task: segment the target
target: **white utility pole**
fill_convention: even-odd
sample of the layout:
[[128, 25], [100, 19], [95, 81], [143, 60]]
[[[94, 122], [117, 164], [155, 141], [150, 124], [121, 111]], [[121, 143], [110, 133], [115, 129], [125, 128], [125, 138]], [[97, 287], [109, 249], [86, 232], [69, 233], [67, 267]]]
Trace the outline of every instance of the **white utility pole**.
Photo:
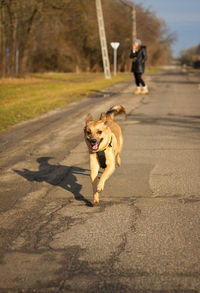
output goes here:
[[96, 6], [98, 23], [100, 39], [102, 56], [103, 61], [104, 73], [106, 79], [110, 79], [111, 77], [110, 68], [110, 64], [108, 54], [107, 44], [105, 30], [104, 24], [103, 13], [102, 9], [101, 0], [96, 0]]
[[15, 69], [17, 76], [19, 73], [19, 51], [20, 50], [16, 49], [16, 57], [15, 55], [16, 59], [16, 61], [15, 64], [16, 62]]
[[117, 50], [120, 44], [119, 42], [112, 42], [110, 43], [112, 47], [114, 50], [114, 76], [116, 76], [117, 72]]
[[132, 9], [132, 41], [134, 41], [135, 40], [137, 36], [136, 35], [136, 9], [133, 3], [132, 5], [130, 1], [128, 2], [125, 0], [118, 0], [122, 3], [128, 7]]
[[132, 34], [132, 36], [133, 42], [136, 38], [136, 10], [134, 5], [132, 8], [132, 19], [133, 27], [132, 31], [133, 29]]

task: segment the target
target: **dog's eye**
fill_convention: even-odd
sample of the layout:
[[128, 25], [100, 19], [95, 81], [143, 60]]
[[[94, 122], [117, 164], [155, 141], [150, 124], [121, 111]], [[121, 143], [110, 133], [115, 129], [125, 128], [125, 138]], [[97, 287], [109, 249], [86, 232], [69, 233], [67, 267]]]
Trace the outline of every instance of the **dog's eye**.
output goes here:
[[100, 130], [97, 131], [98, 134], [102, 134], [102, 131]]
[[91, 135], [91, 131], [89, 130], [86, 131], [87, 135]]

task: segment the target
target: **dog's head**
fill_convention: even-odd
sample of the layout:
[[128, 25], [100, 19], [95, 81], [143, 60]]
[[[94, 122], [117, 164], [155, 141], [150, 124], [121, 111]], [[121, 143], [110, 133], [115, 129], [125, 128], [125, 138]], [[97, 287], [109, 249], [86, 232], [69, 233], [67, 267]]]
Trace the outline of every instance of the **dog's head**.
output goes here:
[[84, 129], [85, 139], [88, 146], [89, 150], [93, 152], [97, 152], [103, 150], [109, 145], [111, 138], [111, 132], [110, 128], [106, 125], [106, 119], [104, 115], [101, 116], [100, 120], [96, 121], [94, 121], [92, 115], [90, 114], [88, 114], [86, 118], [86, 125]]

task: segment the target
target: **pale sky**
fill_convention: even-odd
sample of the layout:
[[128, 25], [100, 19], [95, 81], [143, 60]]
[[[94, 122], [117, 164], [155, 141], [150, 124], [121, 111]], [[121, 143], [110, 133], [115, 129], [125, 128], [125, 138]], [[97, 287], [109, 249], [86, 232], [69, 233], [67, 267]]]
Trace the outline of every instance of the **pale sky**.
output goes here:
[[156, 12], [157, 16], [165, 20], [171, 32], [176, 32], [177, 40], [172, 46], [173, 53], [174, 57], [177, 57], [182, 49], [186, 49], [192, 46], [196, 46], [196, 45], [200, 44], [200, 0], [132, 0], [136, 3], [142, 4], [142, 6]]

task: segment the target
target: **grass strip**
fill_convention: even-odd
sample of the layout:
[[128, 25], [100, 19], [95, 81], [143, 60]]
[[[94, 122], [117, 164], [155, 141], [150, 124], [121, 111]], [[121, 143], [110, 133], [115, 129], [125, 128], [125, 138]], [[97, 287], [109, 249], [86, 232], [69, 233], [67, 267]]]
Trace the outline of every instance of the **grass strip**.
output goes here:
[[119, 74], [115, 77], [109, 80], [105, 79], [103, 74], [82, 73], [78, 74], [72, 73], [47, 73], [43, 74], [33, 74], [22, 79], [0, 79], [0, 131], [5, 129], [20, 122], [40, 116], [40, 115], [58, 107], [64, 106], [71, 102], [82, 98], [85, 96], [92, 96], [97, 92], [116, 83], [123, 82], [132, 78], [131, 74]]

